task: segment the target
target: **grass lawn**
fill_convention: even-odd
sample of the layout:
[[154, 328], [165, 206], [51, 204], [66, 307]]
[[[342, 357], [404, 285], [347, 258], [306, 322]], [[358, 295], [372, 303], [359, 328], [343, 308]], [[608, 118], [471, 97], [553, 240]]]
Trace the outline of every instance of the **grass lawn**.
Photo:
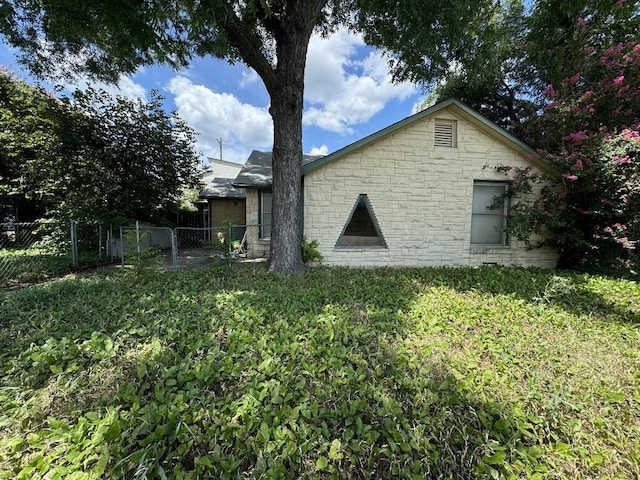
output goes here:
[[485, 478], [640, 478], [640, 285], [633, 281], [539, 270], [500, 268], [354, 270], [317, 267], [301, 277], [275, 277], [259, 267], [167, 273], [114, 273], [54, 282], [0, 293], [0, 478], [444, 478], [476, 479]]
[[0, 251], [0, 288], [14, 285], [26, 282], [31, 282], [38, 281], [68, 272], [71, 266], [70, 256], [62, 253], [58, 254], [50, 252], [46, 249], [31, 248], [27, 249], [10, 249], [2, 248]]

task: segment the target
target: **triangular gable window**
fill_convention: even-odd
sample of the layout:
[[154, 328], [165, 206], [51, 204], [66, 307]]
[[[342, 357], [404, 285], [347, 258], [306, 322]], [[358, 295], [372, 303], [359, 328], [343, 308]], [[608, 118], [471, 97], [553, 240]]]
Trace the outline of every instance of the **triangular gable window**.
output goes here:
[[371, 246], [386, 247], [386, 245], [370, 203], [366, 194], [360, 194], [353, 209], [337, 242], [335, 247], [367, 247]]

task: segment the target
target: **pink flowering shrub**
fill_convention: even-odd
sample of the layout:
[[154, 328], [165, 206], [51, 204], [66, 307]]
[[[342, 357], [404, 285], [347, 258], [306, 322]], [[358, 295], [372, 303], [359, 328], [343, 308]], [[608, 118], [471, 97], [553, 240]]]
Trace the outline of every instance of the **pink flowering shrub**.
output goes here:
[[592, 64], [583, 72], [576, 72], [559, 85], [549, 86], [545, 92], [548, 102], [544, 112], [529, 124], [526, 136], [552, 170], [542, 177], [532, 175], [529, 169], [499, 168], [512, 179], [512, 195], [534, 192], [533, 186], [538, 183], [542, 188], [540, 196], [533, 204], [514, 201], [509, 229], [511, 234], [526, 240], [533, 232], [547, 236], [544, 243], [558, 248], [561, 255], [560, 266], [569, 267], [609, 264], [614, 261], [627, 266], [640, 258], [640, 215], [640, 43], [617, 44], [599, 53], [591, 51]]

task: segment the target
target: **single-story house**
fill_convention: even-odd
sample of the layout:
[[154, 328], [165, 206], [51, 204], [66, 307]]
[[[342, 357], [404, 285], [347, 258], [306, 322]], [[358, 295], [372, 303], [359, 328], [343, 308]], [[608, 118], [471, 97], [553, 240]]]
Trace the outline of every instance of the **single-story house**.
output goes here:
[[234, 180], [242, 168], [242, 164], [210, 158], [211, 170], [203, 174], [202, 180], [204, 187], [199, 194], [199, 202], [203, 203], [205, 214], [205, 227], [216, 228], [223, 228], [228, 220], [234, 225], [244, 225], [246, 214], [245, 201], [246, 193], [244, 188], [239, 188], [233, 185]]
[[[504, 233], [508, 205], [506, 200], [498, 209], [487, 208], [509, 187], [509, 178], [495, 169], [502, 164], [551, 171], [533, 149], [459, 101], [451, 99], [435, 105], [326, 156], [318, 158], [306, 157], [303, 163], [303, 231], [308, 240], [317, 240], [325, 263], [333, 265], [368, 266], [469, 265], [495, 264], [552, 267], [557, 263], [557, 252], [549, 248], [531, 249], [524, 243]], [[261, 224], [249, 241], [250, 255], [267, 254], [271, 208], [271, 153], [253, 152], [233, 184], [247, 190], [247, 224]]]
[[[233, 183], [234, 187], [246, 189], [246, 216], [248, 255], [252, 257], [268, 257], [270, 246], [272, 191], [272, 152], [253, 151], [250, 155]], [[322, 157], [303, 155], [302, 166]]]

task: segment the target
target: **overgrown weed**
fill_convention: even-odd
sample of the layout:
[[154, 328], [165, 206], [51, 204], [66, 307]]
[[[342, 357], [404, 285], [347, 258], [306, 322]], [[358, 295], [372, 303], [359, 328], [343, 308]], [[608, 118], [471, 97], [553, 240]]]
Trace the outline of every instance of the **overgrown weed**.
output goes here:
[[319, 478], [635, 478], [640, 464], [639, 325], [632, 312], [640, 311], [640, 287], [634, 281], [534, 269], [498, 268], [352, 270], [317, 266], [302, 276], [274, 276], [261, 267], [137, 275], [119, 273], [74, 279], [2, 293], [0, 304], [0, 478], [44, 478], [85, 474], [89, 478]]

